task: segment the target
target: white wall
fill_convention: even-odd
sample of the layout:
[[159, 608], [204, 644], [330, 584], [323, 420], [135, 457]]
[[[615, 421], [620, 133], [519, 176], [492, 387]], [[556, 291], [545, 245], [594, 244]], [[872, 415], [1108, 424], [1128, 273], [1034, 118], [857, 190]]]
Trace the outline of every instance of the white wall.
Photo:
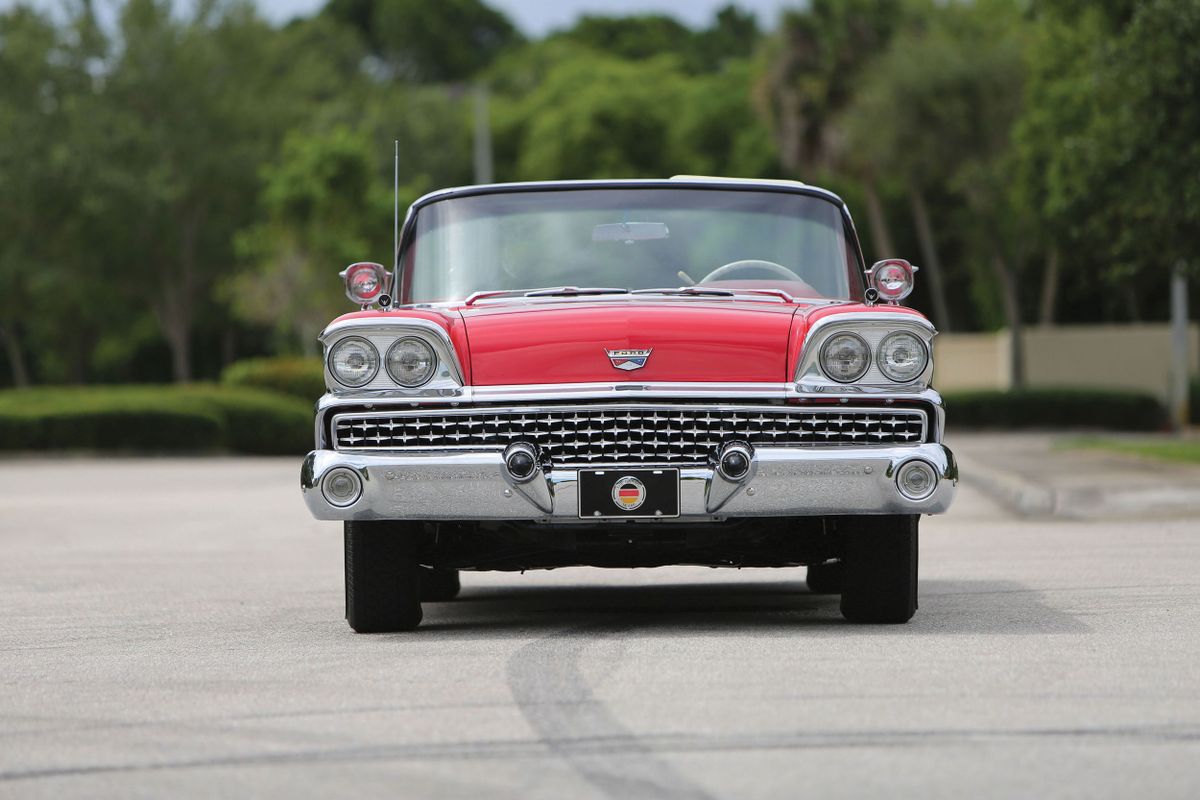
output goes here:
[[[1027, 329], [1024, 335], [1027, 385], [1031, 387], [1061, 386], [1142, 390], [1166, 399], [1170, 374], [1170, 327], [1165, 324], [1036, 327]], [[1009, 388], [1009, 335], [1007, 331], [987, 334], [940, 334], [934, 341], [935, 372], [934, 386], [941, 391]], [[1189, 329], [1190, 340], [1189, 361], [1192, 376], [1200, 373], [1200, 327], [1194, 324]]]

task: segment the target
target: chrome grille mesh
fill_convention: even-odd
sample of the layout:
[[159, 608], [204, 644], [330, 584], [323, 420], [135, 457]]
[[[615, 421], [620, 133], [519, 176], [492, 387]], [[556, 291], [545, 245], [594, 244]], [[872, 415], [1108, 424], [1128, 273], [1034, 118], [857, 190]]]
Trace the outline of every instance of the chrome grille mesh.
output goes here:
[[738, 439], [760, 446], [902, 445], [919, 443], [925, 440], [926, 416], [914, 409], [812, 408], [773, 406], [669, 406], [646, 404], [453, 409], [341, 414], [333, 419], [333, 434], [338, 451], [477, 450], [501, 449], [515, 442], [535, 443], [547, 453], [556, 467], [596, 464], [638, 464], [703, 465], [722, 443]]

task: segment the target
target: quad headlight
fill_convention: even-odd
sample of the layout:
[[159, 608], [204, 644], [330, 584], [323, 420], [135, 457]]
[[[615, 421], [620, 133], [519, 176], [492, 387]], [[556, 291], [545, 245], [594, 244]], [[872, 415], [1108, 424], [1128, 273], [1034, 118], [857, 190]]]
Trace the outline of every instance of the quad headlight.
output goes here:
[[329, 353], [328, 362], [330, 372], [339, 383], [352, 388], [362, 387], [371, 381], [378, 372], [380, 360], [378, 351], [368, 340], [358, 337], [347, 337], [336, 344]]
[[881, 326], [869, 325], [860, 330], [834, 330], [822, 340], [815, 356], [807, 356], [797, 372], [811, 374], [819, 371], [824, 377], [837, 383], [846, 384], [865, 382], [874, 387], [886, 387], [892, 384], [914, 384], [927, 374], [931, 361], [930, 345], [920, 331], [907, 329], [877, 330]]
[[829, 378], [842, 383], [848, 383], [859, 379], [865, 374], [871, 363], [871, 354], [870, 349], [862, 337], [854, 333], [845, 332], [833, 335], [822, 346], [820, 354], [821, 368]]
[[907, 383], [913, 381], [925, 371], [929, 361], [927, 346], [917, 335], [904, 331], [899, 331], [890, 334], [881, 341], [876, 352], [876, 363], [882, 373], [892, 381]]
[[386, 360], [387, 372], [396, 383], [407, 388], [415, 388], [428, 382], [435, 373], [438, 363], [434, 350], [428, 343], [418, 337], [406, 337], [398, 340], [388, 349]]

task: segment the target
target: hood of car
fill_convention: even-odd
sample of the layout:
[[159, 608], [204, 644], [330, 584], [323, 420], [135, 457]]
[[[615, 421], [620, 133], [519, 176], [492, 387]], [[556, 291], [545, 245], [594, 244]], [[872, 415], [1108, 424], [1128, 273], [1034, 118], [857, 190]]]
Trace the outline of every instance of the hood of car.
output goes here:
[[789, 303], [720, 301], [677, 299], [657, 301], [637, 300], [518, 303], [460, 309], [469, 341], [471, 382], [479, 386], [609, 382], [781, 382], [788, 379], [789, 335], [798, 306]]

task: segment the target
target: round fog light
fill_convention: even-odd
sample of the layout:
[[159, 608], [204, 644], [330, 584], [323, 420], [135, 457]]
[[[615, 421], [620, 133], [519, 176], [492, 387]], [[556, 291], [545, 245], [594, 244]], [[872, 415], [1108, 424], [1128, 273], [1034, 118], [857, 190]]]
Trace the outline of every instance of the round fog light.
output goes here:
[[923, 461], [910, 461], [902, 466], [897, 475], [897, 484], [900, 492], [908, 499], [918, 501], [928, 498], [933, 492], [937, 484], [937, 476], [933, 466]]
[[338, 507], [344, 507], [354, 504], [362, 494], [362, 482], [358, 473], [351, 469], [343, 467], [339, 467], [328, 471], [322, 482], [322, 492], [326, 500], [331, 504]]
[[722, 451], [719, 459], [718, 470], [725, 479], [732, 481], [739, 481], [746, 477], [750, 469], [752, 453], [748, 445], [740, 443], [734, 443], [726, 446]]
[[524, 443], [517, 443], [512, 445], [505, 451], [504, 459], [508, 472], [515, 480], [523, 482], [533, 477], [538, 467], [537, 451], [532, 445]]

